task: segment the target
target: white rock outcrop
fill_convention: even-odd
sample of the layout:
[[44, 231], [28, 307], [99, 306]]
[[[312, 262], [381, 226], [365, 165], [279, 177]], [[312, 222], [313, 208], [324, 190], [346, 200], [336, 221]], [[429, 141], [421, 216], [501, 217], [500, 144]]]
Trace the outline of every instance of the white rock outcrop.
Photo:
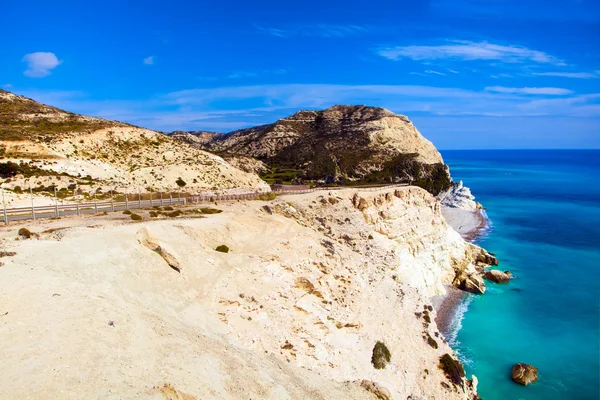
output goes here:
[[[32, 231], [41, 232], [39, 241], [14, 241], [15, 228], [0, 228], [5, 247], [17, 253], [0, 270], [0, 302], [3, 314], [0, 333], [5, 351], [0, 368], [0, 398], [60, 397], [67, 392], [82, 398], [146, 398], [154, 390], [201, 398], [330, 398], [369, 399], [375, 393], [384, 398], [474, 399], [471, 381], [451, 382], [438, 367], [442, 355], [452, 352], [436, 328], [429, 296], [441, 293], [457, 272], [471, 267], [481, 249], [462, 240], [445, 222], [435, 199], [421, 188], [407, 187], [357, 193], [351, 189], [278, 197], [275, 201], [220, 204], [224, 212], [202, 218], [119, 224], [94, 217], [84, 226], [63, 227], [70, 220], [47, 221], [48, 226], [32, 226]], [[376, 370], [371, 362], [375, 344], [382, 341], [391, 355], [384, 368]], [[151, 251], [164, 246], [176, 256], [182, 273], [175, 273]], [[222, 243], [232, 250], [227, 254], [213, 250]], [[63, 225], [60, 236], [55, 235], [59, 223]]]

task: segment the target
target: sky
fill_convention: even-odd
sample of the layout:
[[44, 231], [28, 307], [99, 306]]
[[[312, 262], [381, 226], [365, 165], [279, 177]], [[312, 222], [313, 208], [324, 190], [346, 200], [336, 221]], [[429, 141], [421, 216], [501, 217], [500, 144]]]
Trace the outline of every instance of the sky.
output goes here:
[[406, 116], [440, 149], [571, 148], [600, 148], [600, 0], [511, 0], [313, 1], [138, 1], [76, 1], [0, 0], [0, 13], [4, 35], [0, 43], [0, 88], [70, 111], [123, 121], [159, 131], [204, 130], [223, 132], [272, 122], [302, 109], [322, 109], [337, 104], [361, 104], [382, 107]]

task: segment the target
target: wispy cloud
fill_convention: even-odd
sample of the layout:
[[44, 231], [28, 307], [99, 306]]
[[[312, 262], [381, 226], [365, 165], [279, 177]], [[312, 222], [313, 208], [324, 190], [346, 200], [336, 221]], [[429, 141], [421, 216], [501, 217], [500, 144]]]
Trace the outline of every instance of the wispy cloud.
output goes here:
[[454, 41], [450, 44], [438, 45], [425, 45], [421, 46], [417, 45], [390, 47], [378, 49], [377, 53], [383, 57], [393, 60], [398, 60], [406, 58], [418, 61], [447, 59], [451, 60], [472, 61], [476, 60], [499, 61], [507, 63], [517, 63], [532, 62], [545, 64], [564, 65], [563, 61], [544, 52], [530, 49], [521, 46], [511, 45], [507, 46], [485, 42], [459, 41]]
[[544, 87], [530, 87], [516, 88], [496, 86], [486, 87], [485, 90], [489, 92], [506, 93], [520, 94], [539, 95], [568, 95], [575, 93], [571, 90], [562, 88]]
[[446, 74], [438, 71], [432, 70], [425, 70], [424, 73], [427, 74], [431, 74], [443, 76], [446, 76]]
[[464, 116], [475, 117], [573, 117], [600, 120], [600, 94], [575, 95], [569, 89], [553, 88], [509, 88], [495, 87], [478, 90], [471, 90], [447, 87], [396, 85], [279, 84], [275, 85], [229, 86], [178, 91], [146, 99], [127, 101], [95, 101], [78, 92], [17, 92], [40, 101], [69, 110], [86, 114], [124, 121], [154, 129], [165, 131], [180, 129], [202, 129], [224, 131], [268, 123], [302, 109], [321, 109], [337, 104], [363, 104], [382, 107], [414, 117]]
[[600, 71], [595, 71], [595, 73], [585, 72], [539, 72], [533, 73], [530, 75], [538, 76], [542, 76], [563, 77], [568, 78], [585, 79], [589, 79], [600, 78]]
[[328, 38], [356, 36], [368, 33], [370, 29], [366, 25], [344, 24], [314, 24], [310, 25], [299, 25], [291, 27], [287, 27], [282, 29], [278, 28], [255, 25], [256, 29], [263, 33], [278, 37], [306, 36], [323, 37]]
[[4, 89], [9, 90], [14, 87], [13, 86], [13, 85], [9, 83], [5, 84], [2, 85], [2, 86]]
[[143, 59], [143, 64], [148, 65], [153, 65], [155, 61], [155, 56], [150, 56]]
[[500, 74], [491, 75], [490, 77], [495, 79], [504, 78], [512, 78], [513, 76], [509, 74], [505, 73], [498, 73]]
[[232, 79], [245, 78], [249, 78], [261, 76], [266, 75], [282, 75], [288, 72], [286, 69], [273, 69], [269, 70], [245, 71], [235, 71], [228, 75], [228, 78]]
[[34, 53], [27, 54], [23, 57], [23, 61], [27, 63], [28, 67], [24, 72], [25, 76], [33, 78], [41, 78], [50, 75], [52, 70], [62, 63], [53, 52], [36, 52]]

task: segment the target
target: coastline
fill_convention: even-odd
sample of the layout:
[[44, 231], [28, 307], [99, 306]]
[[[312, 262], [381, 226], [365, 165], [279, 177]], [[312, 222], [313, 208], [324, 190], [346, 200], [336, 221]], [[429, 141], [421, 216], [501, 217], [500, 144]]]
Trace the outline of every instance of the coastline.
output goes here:
[[488, 226], [488, 220], [483, 209], [467, 210], [459, 208], [455, 208], [446, 206], [442, 206], [441, 211], [444, 218], [449, 226], [459, 233], [464, 240], [471, 242], [480, 237]]
[[[458, 318], [462, 318], [458, 311], [465, 311], [461, 306], [469, 296], [468, 293], [454, 287], [449, 284], [446, 288], [446, 294], [432, 298], [432, 304], [436, 312], [435, 321], [440, 332], [447, 342], [451, 343], [457, 332], [455, 331], [461, 326], [456, 323]], [[472, 242], [484, 235], [489, 227], [489, 221], [483, 209], [471, 210], [467, 210], [442, 206], [442, 213], [447, 222], [454, 230], [458, 232], [465, 241]]]

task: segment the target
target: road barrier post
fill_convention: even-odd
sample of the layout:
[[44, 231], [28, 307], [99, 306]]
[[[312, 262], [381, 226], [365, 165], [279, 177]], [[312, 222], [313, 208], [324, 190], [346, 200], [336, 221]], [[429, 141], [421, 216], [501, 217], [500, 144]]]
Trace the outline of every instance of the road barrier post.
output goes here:
[[169, 204], [172, 204], [173, 203], [172, 194], [173, 193], [169, 192]]
[[32, 193], [32, 189], [30, 184], [30, 193], [31, 203], [32, 217], [35, 222], [36, 219], [35, 214], [34, 201]]
[[114, 191], [110, 190], [111, 202], [111, 208], [113, 213], [115, 211], [114, 207], [114, 203], [113, 192]]
[[153, 192], [150, 192], [150, 207], [153, 207]]
[[57, 194], [57, 189], [55, 185], [54, 187], [55, 203], [55, 216], [57, 217], [59, 216], [58, 211]]
[[95, 213], [98, 213], [97, 198], [97, 188], [94, 193], [94, 199]]
[[4, 192], [4, 187], [2, 187], [2, 195], [3, 211], [4, 221], [7, 226], [8, 224], [8, 220], [6, 208]]
[[128, 210], [128, 195], [127, 190], [126, 188], [125, 195], [125, 202], [126, 210]]
[[158, 193], [160, 193], [160, 205], [163, 206], [163, 198], [162, 191]]
[[188, 192], [184, 193], [184, 205], [187, 205], [187, 193]]
[[138, 188], [138, 208], [141, 208], [141, 192]]
[[76, 211], [78, 217], [80, 214], [79, 203], [76, 203]]
[[182, 203], [181, 202], [181, 194], [182, 193], [178, 192], [178, 204]]

